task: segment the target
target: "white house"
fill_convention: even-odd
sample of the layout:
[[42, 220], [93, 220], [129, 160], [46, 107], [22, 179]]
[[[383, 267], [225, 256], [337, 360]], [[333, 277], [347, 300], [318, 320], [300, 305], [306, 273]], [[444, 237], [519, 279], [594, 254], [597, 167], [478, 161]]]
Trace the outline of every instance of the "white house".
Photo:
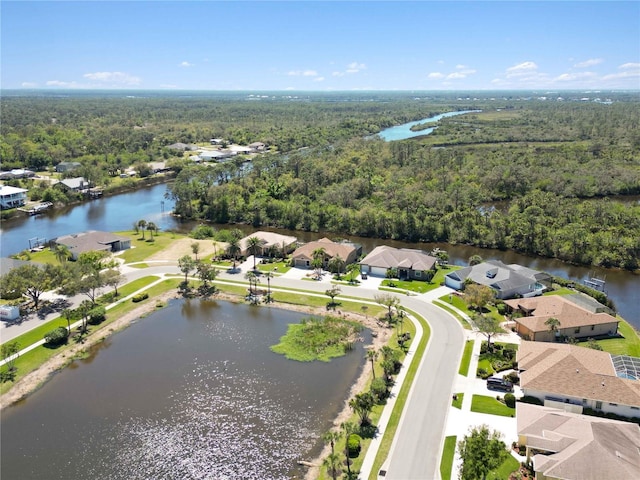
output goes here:
[[27, 200], [27, 194], [28, 190], [20, 188], [9, 186], [4, 185], [0, 185], [0, 207], [3, 209], [15, 208], [23, 206]]

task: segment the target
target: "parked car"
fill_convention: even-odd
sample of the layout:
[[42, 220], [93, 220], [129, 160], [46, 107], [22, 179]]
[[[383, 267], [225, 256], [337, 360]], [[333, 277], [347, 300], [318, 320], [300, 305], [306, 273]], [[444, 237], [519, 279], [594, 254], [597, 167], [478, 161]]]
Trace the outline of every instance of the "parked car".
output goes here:
[[513, 392], [513, 384], [505, 379], [497, 377], [491, 377], [487, 379], [487, 388], [491, 390], [498, 390], [508, 392]]

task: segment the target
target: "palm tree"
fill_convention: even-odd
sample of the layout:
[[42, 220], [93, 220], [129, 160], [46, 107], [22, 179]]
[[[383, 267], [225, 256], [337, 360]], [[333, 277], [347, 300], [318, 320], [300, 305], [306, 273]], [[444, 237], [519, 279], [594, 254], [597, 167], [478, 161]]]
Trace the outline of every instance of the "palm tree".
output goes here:
[[65, 308], [61, 313], [61, 314], [67, 321], [68, 326], [68, 330], [69, 336], [71, 333], [71, 328], [70, 323], [71, 325], [71, 321], [75, 316], [75, 312], [69, 308]]
[[227, 251], [228, 255], [232, 257], [233, 259], [233, 265], [234, 271], [236, 266], [237, 256], [241, 250], [239, 240], [234, 237], [230, 240], [228, 244]]
[[245, 279], [249, 281], [249, 294], [252, 296], [256, 293], [254, 289], [254, 283], [257, 290], [257, 276], [254, 271], [250, 271], [245, 274]]
[[316, 270], [316, 274], [319, 280], [320, 279], [324, 262], [324, 258], [326, 254], [326, 252], [324, 248], [321, 247], [316, 249], [312, 252], [312, 267]]
[[322, 438], [325, 443], [329, 443], [331, 447], [331, 453], [334, 454], [335, 452], [334, 447], [335, 449], [335, 442], [336, 442], [342, 437], [342, 433], [338, 431], [330, 430], [322, 434]]
[[147, 224], [146, 220], [143, 219], [138, 221], [138, 227], [142, 232], [142, 238], [144, 241], [145, 237], [145, 230], [147, 226]]
[[373, 379], [375, 379], [375, 367], [374, 369], [375, 364], [375, 360], [376, 360], [378, 356], [378, 352], [372, 348], [368, 350], [367, 349], [366, 357], [371, 363], [372, 369]]
[[549, 332], [550, 332], [556, 336], [556, 337], [559, 336], [559, 328], [561, 324], [559, 320], [555, 317], [551, 317], [544, 322], [548, 327]]
[[151, 236], [151, 240], [153, 240], [153, 236], [154, 232], [157, 232], [158, 228], [156, 224], [153, 222], [148, 222], [146, 227], [148, 231], [150, 231]]
[[68, 247], [65, 245], [60, 244], [56, 244], [55, 248], [54, 249], [54, 254], [57, 260], [62, 264], [64, 263], [70, 258], [71, 254]]
[[483, 262], [483, 258], [479, 255], [475, 254], [468, 259], [469, 266], [474, 266], [482, 263]]
[[258, 250], [262, 243], [262, 241], [259, 237], [255, 236], [253, 236], [247, 239], [247, 249], [252, 252], [253, 258], [253, 269], [256, 270], [256, 258]]
[[269, 271], [268, 271], [264, 273], [264, 275], [267, 280], [268, 285], [267, 298], [267, 303], [271, 302], [271, 298], [270, 281], [274, 276], [273, 272]]
[[195, 242], [191, 243], [191, 248], [192, 252], [195, 256], [196, 263], [198, 260], [198, 254], [200, 250], [200, 246], [199, 242]]
[[333, 480], [337, 480], [338, 476], [340, 472], [340, 460], [339, 455], [332, 453], [327, 456], [323, 461], [323, 465], [327, 470], [327, 471]]
[[184, 256], [178, 259], [179, 268], [185, 275], [185, 281], [184, 279], [185, 285], [188, 281], [188, 276], [189, 272], [190, 272], [196, 268], [196, 263], [192, 257], [188, 255], [184, 255]]
[[353, 422], [344, 422], [340, 424], [342, 429], [343, 429], [345, 437], [345, 450], [347, 470], [347, 478], [351, 479], [350, 461], [349, 454], [349, 440], [352, 434], [356, 433], [356, 428]]
[[352, 283], [354, 282], [354, 274], [355, 272], [359, 272], [360, 265], [357, 263], [353, 263], [346, 266], [347, 273], [351, 276], [350, 277], [349, 282]]
[[337, 275], [337, 279], [340, 280], [341, 278], [341, 274], [344, 270], [345, 266], [345, 262], [338, 254], [336, 256], [330, 259], [327, 266], [328, 266], [329, 271]]

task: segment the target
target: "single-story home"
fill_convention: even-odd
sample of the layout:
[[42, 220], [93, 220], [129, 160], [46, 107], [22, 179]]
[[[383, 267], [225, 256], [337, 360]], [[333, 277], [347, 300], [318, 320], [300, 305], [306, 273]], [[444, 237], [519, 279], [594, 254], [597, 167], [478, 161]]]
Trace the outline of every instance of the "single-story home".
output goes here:
[[80, 167], [82, 163], [76, 162], [70, 162], [65, 161], [58, 163], [55, 167], [56, 172], [61, 173], [68, 172]]
[[176, 151], [180, 152], [191, 151], [197, 150], [198, 148], [196, 145], [192, 144], [187, 144], [180, 142], [178, 142], [167, 146], [166, 148]]
[[350, 264], [356, 261], [359, 255], [361, 248], [352, 243], [340, 242], [334, 242], [327, 238], [323, 238], [319, 240], [307, 243], [297, 248], [292, 254], [293, 264], [295, 267], [310, 268], [312, 264], [314, 257], [313, 253], [319, 249], [324, 249], [323, 267], [326, 267], [330, 259], [339, 256], [346, 264]]
[[255, 237], [259, 238], [261, 242], [260, 247], [257, 253], [258, 256], [264, 256], [268, 255], [270, 249], [276, 249], [279, 253], [283, 252], [286, 254], [292, 251], [295, 247], [297, 243], [297, 238], [292, 236], [283, 235], [272, 232], [261, 231], [257, 231], [245, 237], [240, 240], [241, 255], [246, 256], [254, 254], [249, 250], [248, 241], [251, 237]]
[[[578, 305], [565, 296], [557, 295], [535, 297], [506, 300], [505, 303], [511, 311], [520, 312], [523, 316], [514, 318], [517, 333], [523, 338], [534, 341], [552, 342], [564, 337], [585, 338], [616, 334], [619, 321], [607, 313], [594, 313]], [[545, 323], [551, 318], [556, 318], [560, 323], [554, 331]]]
[[520, 386], [524, 395], [534, 397], [544, 402], [545, 406], [581, 413], [586, 408], [606, 413], [612, 413], [626, 417], [640, 417], [640, 358], [624, 356], [613, 356], [607, 352], [569, 344], [522, 341], [517, 352], [518, 369], [520, 370]]
[[35, 176], [35, 172], [27, 169], [11, 169], [13, 170], [0, 172], [0, 180], [16, 179], [23, 178], [30, 178]]
[[536, 479], [589, 480], [612, 479], [640, 479], [640, 427], [633, 423], [577, 414], [519, 402], [517, 406], [517, 419], [518, 443], [526, 448], [527, 462], [532, 462]]
[[27, 194], [28, 190], [20, 188], [4, 185], [0, 185], [0, 208], [5, 209], [15, 208], [19, 207], [24, 206], [27, 200]]
[[217, 161], [229, 158], [237, 154], [227, 150], [221, 151], [223, 150], [205, 150], [199, 152], [198, 157], [203, 161]]
[[266, 149], [266, 145], [262, 142], [254, 142], [248, 145], [248, 147], [254, 152], [261, 152], [265, 150]]
[[364, 258], [360, 261], [360, 268], [361, 274], [385, 277], [388, 269], [397, 269], [398, 278], [403, 279], [414, 279], [421, 280], [426, 278], [426, 272], [436, 269], [437, 258], [431, 256], [422, 250], [402, 248], [399, 249], [388, 246], [378, 246]]
[[[16, 259], [8, 257], [0, 257], [0, 277], [6, 275], [9, 271], [22, 266], [32, 263], [32, 262]], [[40, 263], [35, 265], [41, 265]]]
[[496, 292], [496, 299], [502, 299], [512, 298], [517, 296], [526, 297], [541, 295], [544, 290], [550, 286], [552, 277], [548, 274], [515, 264], [507, 265], [497, 260], [491, 260], [473, 266], [469, 266], [449, 273], [445, 276], [445, 285], [456, 290], [463, 290], [467, 280], [475, 283], [488, 286]]
[[54, 185], [57, 188], [67, 191], [82, 192], [90, 189], [90, 182], [83, 177], [76, 177], [62, 180]]
[[108, 232], [96, 231], [89, 231], [80, 233], [62, 236], [57, 238], [51, 242], [55, 245], [63, 245], [68, 248], [73, 260], [77, 260], [79, 254], [84, 252], [93, 251], [103, 251], [114, 252], [131, 248], [131, 240], [127, 237], [119, 236]]

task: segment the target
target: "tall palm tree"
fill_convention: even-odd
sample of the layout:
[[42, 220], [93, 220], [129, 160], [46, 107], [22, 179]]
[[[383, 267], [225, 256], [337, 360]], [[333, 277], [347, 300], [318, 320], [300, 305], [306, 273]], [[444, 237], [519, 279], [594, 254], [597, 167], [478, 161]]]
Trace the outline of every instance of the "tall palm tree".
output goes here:
[[258, 250], [262, 243], [262, 241], [259, 237], [255, 236], [253, 236], [247, 239], [247, 249], [252, 253], [253, 257], [253, 269], [256, 270], [256, 258]]
[[56, 244], [55, 248], [54, 249], [54, 254], [57, 260], [62, 264], [66, 262], [71, 256], [71, 254], [68, 247], [65, 245], [60, 244]]
[[367, 350], [366, 357], [371, 363], [373, 378], [373, 379], [377, 378], [375, 376], [375, 361], [378, 357], [378, 353], [375, 349], [371, 348], [372, 349]]
[[268, 285], [267, 296], [267, 303], [271, 302], [271, 298], [270, 281], [274, 276], [273, 272], [269, 271], [268, 271], [264, 273], [264, 275], [267, 280]]
[[158, 228], [156, 224], [153, 222], [148, 222], [146, 227], [149, 232], [150, 230], [151, 240], [153, 240], [153, 236], [154, 232], [157, 232]]
[[347, 470], [347, 478], [351, 480], [351, 475], [350, 464], [351, 462], [349, 456], [349, 440], [352, 434], [356, 433], [356, 425], [352, 422], [341, 422], [341, 428], [343, 429], [345, 437], [345, 450]]
[[138, 221], [138, 227], [142, 232], [142, 238], [144, 241], [145, 237], [145, 230], [147, 226], [147, 224], [146, 220], [143, 219]]
[[322, 247], [315, 249], [312, 253], [312, 267], [316, 270], [316, 274], [319, 280], [322, 273], [322, 269], [324, 264], [324, 260], [326, 253], [325, 249]]
[[561, 324], [559, 320], [555, 317], [551, 317], [544, 322], [548, 327], [548, 330], [553, 334], [558, 337], [558, 334], [559, 328]]
[[228, 255], [232, 257], [233, 259], [233, 268], [235, 269], [236, 265], [237, 257], [241, 250], [240, 246], [239, 239], [232, 237], [228, 243], [227, 251]]
[[331, 447], [331, 453], [334, 454], [335, 452], [335, 444], [342, 436], [342, 432], [333, 430], [329, 430], [322, 435], [322, 438], [325, 443], [329, 443]]
[[256, 292], [254, 288], [254, 283], [257, 290], [257, 276], [254, 271], [250, 271], [245, 274], [245, 279], [249, 281], [249, 294], [253, 296]]
[[340, 459], [338, 454], [332, 453], [327, 456], [323, 461], [323, 465], [327, 470], [332, 479], [333, 480], [337, 480], [338, 476], [340, 472]]

